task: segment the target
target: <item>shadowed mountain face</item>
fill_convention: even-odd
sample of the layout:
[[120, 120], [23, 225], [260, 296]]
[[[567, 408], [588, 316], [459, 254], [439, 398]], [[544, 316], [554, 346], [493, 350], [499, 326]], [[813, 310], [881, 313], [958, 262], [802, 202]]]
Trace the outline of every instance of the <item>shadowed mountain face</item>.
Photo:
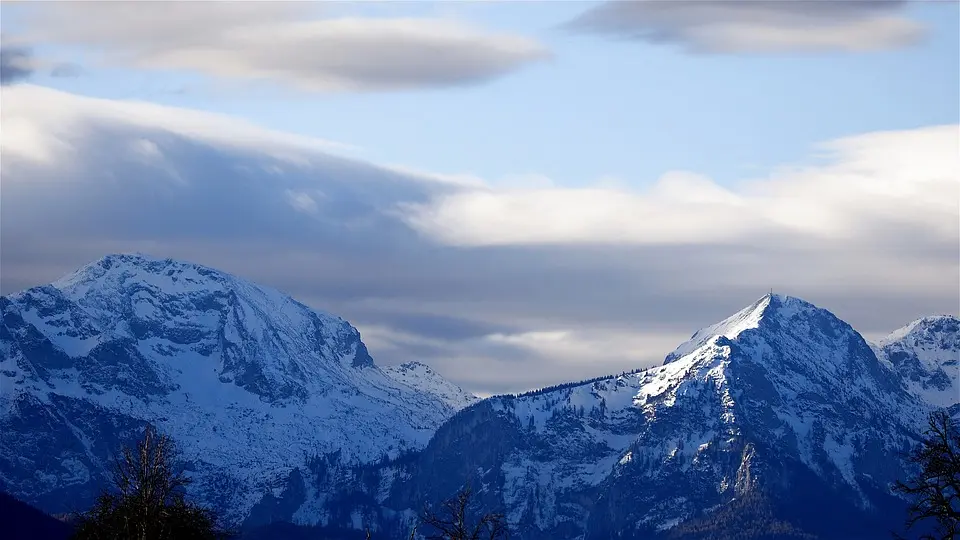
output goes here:
[[[184, 465], [195, 474], [194, 496], [218, 509], [230, 522], [240, 522], [309, 456], [337, 450], [346, 461], [371, 461], [422, 447], [444, 419], [475, 399], [422, 365], [383, 370], [374, 364], [356, 329], [342, 319], [309, 308], [280, 293], [202, 266], [138, 255], [114, 255], [103, 258], [54, 283], [0, 298], [0, 389], [0, 483], [13, 494], [52, 513], [84, 509], [105, 481], [105, 469], [113, 452], [138, 437], [148, 422], [174, 437], [183, 452]], [[415, 385], [403, 379], [411, 370], [419, 372]]]
[[[492, 397], [462, 411], [443, 425], [422, 452], [386, 463], [351, 470], [328, 458], [314, 460], [311, 469], [299, 479], [309, 492], [328, 493], [320, 501], [305, 497], [290, 518], [344, 527], [351, 519], [398, 535], [409, 528], [406, 516], [424, 504], [449, 496], [468, 480], [486, 507], [504, 509], [520, 538], [648, 538], [656, 536], [733, 537], [742, 532], [753, 538], [878, 538], [902, 524], [905, 506], [888, 490], [891, 483], [907, 474], [901, 455], [915, 443], [931, 404], [896, 363], [881, 359], [857, 332], [827, 311], [795, 298], [773, 295], [698, 333], [671, 353], [663, 366], [631, 374], [557, 387], [524, 395]], [[958, 356], [956, 341], [932, 341], [949, 344], [942, 354]], [[903, 350], [915, 350], [916, 342], [902, 341]], [[949, 317], [940, 328], [952, 328]]]

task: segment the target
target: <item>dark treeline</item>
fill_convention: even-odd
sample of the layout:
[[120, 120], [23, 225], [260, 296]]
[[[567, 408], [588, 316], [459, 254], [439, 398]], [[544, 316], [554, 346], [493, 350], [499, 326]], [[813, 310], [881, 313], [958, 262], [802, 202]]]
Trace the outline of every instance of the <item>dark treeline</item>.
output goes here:
[[541, 388], [517, 394], [508, 394], [497, 397], [518, 398], [532, 396], [536, 396], [547, 393], [570, 388], [587, 385], [607, 380], [612, 380], [617, 378], [635, 374], [645, 371], [650, 368], [644, 368], [621, 372], [619, 375], [607, 375], [574, 382], [570, 382]]

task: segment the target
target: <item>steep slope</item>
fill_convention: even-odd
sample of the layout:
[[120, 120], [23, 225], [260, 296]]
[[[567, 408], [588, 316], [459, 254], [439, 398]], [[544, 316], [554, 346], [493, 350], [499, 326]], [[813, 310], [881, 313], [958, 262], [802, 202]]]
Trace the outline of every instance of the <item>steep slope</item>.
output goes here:
[[232, 523], [245, 519], [254, 507], [309, 456], [336, 451], [349, 462], [369, 461], [423, 447], [436, 428], [466, 400], [465, 394], [433, 373], [428, 392], [376, 367], [356, 329], [341, 319], [309, 308], [276, 291], [206, 267], [140, 255], [110, 255], [54, 283], [0, 298], [0, 481], [12, 494], [51, 513], [84, 508], [104, 480], [104, 466], [122, 442], [130, 442], [148, 421], [174, 437], [195, 477], [194, 494], [218, 508]]
[[960, 412], [960, 362], [960, 319], [950, 314], [921, 318], [893, 332], [878, 342], [877, 346], [883, 357], [900, 375], [909, 389], [936, 407], [955, 408]]
[[[753, 524], [757, 538], [781, 533], [798, 537], [849, 538], [882, 536], [902, 518], [902, 504], [890, 494], [889, 484], [905, 472], [899, 456], [914, 442], [929, 405], [907, 390], [895, 373], [885, 368], [859, 333], [827, 311], [795, 298], [769, 295], [722, 322], [702, 330], [668, 356], [663, 366], [636, 373], [569, 385], [523, 395], [493, 397], [460, 411], [440, 428], [423, 452], [387, 463], [351, 470], [328, 458], [314, 462], [304, 476], [305, 493], [338, 493], [338, 497], [303, 498], [293, 519], [339, 526], [362, 523], [401, 533], [412, 510], [450, 495], [469, 480], [485, 507], [504, 509], [520, 538], [648, 538], [687, 527], [699, 531], [716, 516], [727, 516], [718, 523], [739, 523], [728, 516], [743, 512], [770, 520]], [[715, 529], [707, 537], [723, 537]]]

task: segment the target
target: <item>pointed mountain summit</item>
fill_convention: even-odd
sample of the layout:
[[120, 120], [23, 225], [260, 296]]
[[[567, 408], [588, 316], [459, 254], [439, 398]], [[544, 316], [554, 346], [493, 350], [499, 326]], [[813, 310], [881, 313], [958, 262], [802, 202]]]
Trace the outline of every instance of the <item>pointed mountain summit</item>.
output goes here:
[[829, 312], [798, 298], [770, 293], [731, 316], [717, 323], [698, 330], [694, 335], [666, 357], [664, 364], [669, 363], [686, 355], [716, 338], [736, 339], [742, 332], [760, 329], [762, 321], [764, 329], [775, 325], [788, 324], [790, 319], [815, 319], [846, 324], [837, 319]]
[[374, 460], [423, 447], [436, 428], [472, 397], [431, 371], [431, 379], [415, 386], [376, 366], [355, 328], [342, 319], [307, 307], [280, 292], [201, 265], [137, 254], [108, 255], [51, 284], [0, 298], [0, 487], [48, 512], [74, 511], [88, 503], [105, 480], [111, 454], [120, 443], [132, 441], [147, 422], [173, 437], [195, 477], [194, 495], [218, 509], [231, 522], [241, 522], [261, 500], [311, 456], [335, 452], [348, 463]]
[[[770, 294], [724, 320], [699, 331], [667, 357], [664, 365], [642, 371], [513, 396], [495, 396], [462, 410], [443, 425], [416, 459], [374, 465], [362, 475], [377, 492], [354, 484], [348, 489], [364, 492], [381, 506], [368, 508], [370, 515], [400, 515], [455, 492], [464, 481], [485, 488], [477, 493], [486, 506], [504, 509], [518, 536], [527, 539], [566, 538], [653, 538], [687, 534], [699, 538], [726, 538], [746, 526], [758, 535], [814, 535], [824, 538], [879, 537], [900, 522], [904, 506], [888, 489], [905, 471], [900, 455], [914, 443], [930, 405], [906, 388], [895, 371], [886, 368], [860, 334], [830, 312], [797, 298]], [[304, 502], [315, 517], [342, 515], [346, 509]], [[310, 488], [320, 494], [331, 487], [321, 483]], [[401, 527], [387, 520], [379, 527]]]
[[899, 392], [898, 381], [886, 372], [870, 346], [858, 332], [828, 311], [796, 297], [768, 294], [725, 320], [700, 330], [666, 357], [664, 366], [683, 360], [695, 366], [705, 355], [723, 355], [737, 364], [736, 369], [762, 370], [766, 378], [778, 380], [780, 388], [791, 388], [798, 394], [827, 391], [828, 387], [841, 381], [853, 384], [862, 379], [867, 387], [894, 394]]

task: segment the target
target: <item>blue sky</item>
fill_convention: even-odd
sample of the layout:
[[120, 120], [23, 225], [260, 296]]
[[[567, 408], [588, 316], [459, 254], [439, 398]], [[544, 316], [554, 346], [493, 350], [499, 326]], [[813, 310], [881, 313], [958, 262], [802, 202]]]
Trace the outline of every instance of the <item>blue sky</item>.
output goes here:
[[774, 287], [831, 310], [872, 339], [926, 314], [960, 312], [960, 11], [957, 3], [878, 0], [855, 2], [435, 2], [431, 3], [87, 2], [3, 3], [2, 34], [0, 293], [48, 282], [109, 252], [135, 251], [204, 263], [280, 289], [357, 325], [377, 362], [423, 361], [478, 394], [519, 390], [655, 364], [697, 329], [734, 313]]

